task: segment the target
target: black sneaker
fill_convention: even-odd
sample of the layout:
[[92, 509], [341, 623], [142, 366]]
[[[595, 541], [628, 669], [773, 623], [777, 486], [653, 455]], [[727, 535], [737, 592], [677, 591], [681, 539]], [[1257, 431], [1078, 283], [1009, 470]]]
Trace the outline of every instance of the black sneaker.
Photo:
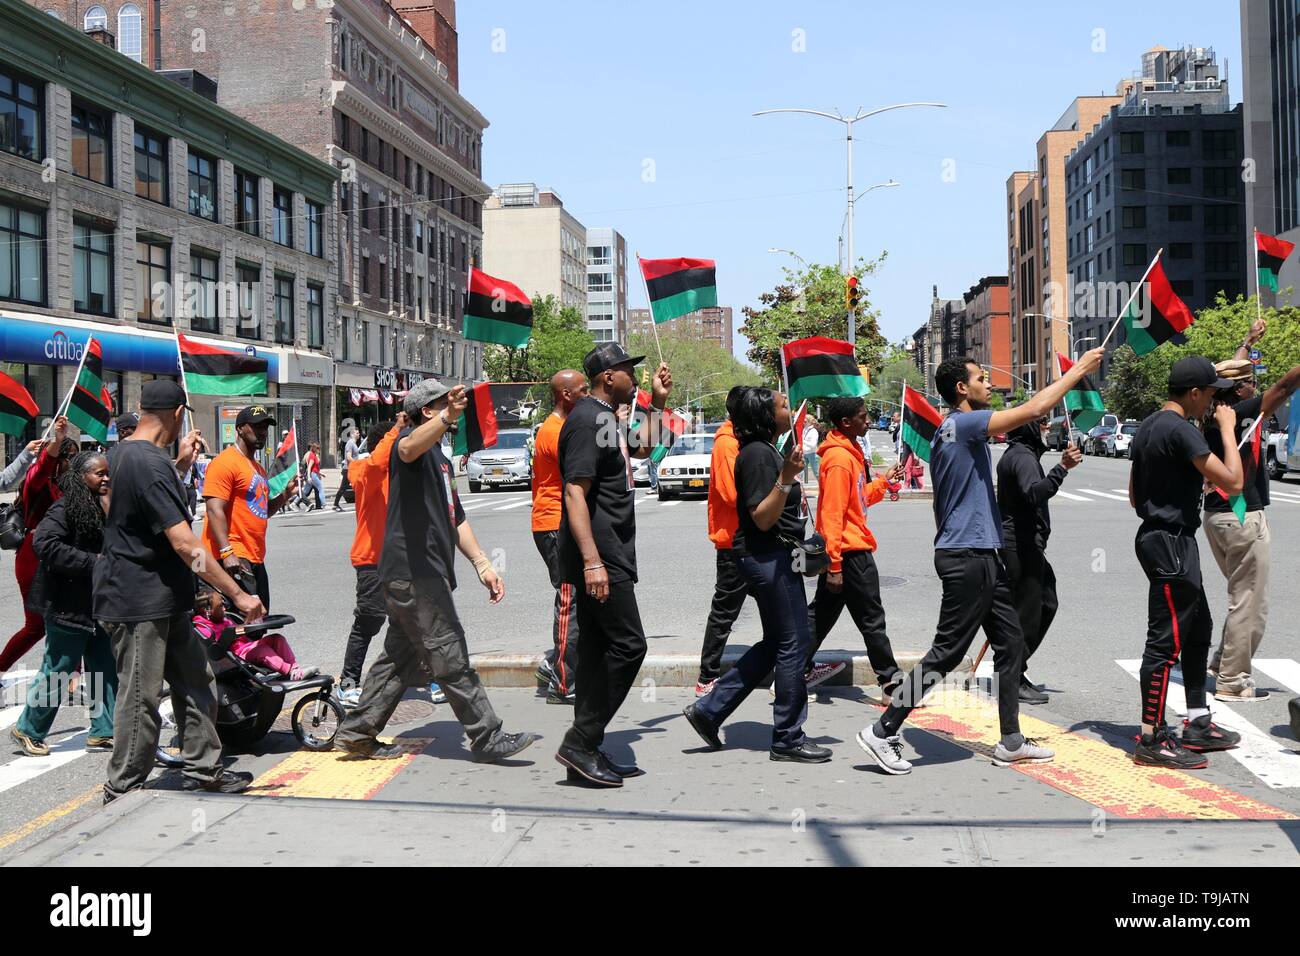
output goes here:
[[1202, 769], [1208, 766], [1208, 759], [1185, 748], [1165, 726], [1161, 726], [1151, 735], [1143, 734], [1139, 739], [1133, 755], [1135, 764], [1182, 770]]
[[1206, 714], [1191, 721], [1185, 721], [1181, 739], [1182, 746], [1189, 750], [1199, 752], [1211, 752], [1233, 749], [1241, 742], [1240, 734], [1221, 728], [1212, 722], [1210, 715]]
[[183, 791], [199, 791], [232, 794], [241, 793], [248, 789], [254, 779], [252, 773], [221, 770], [215, 777], [208, 781], [191, 778], [186, 778], [182, 784]]
[[769, 753], [769, 760], [774, 761], [785, 761], [805, 763], [824, 763], [831, 759], [833, 753], [830, 749], [815, 744], [810, 741], [805, 740], [801, 745], [787, 748], [771, 747]]
[[562, 693], [558, 687], [552, 684], [548, 688], [546, 696], [546, 704], [575, 706], [576, 702], [576, 696], [575, 692]]
[[482, 749], [472, 753], [472, 760], [477, 763], [489, 763], [502, 761], [518, 754], [537, 741], [541, 737], [535, 733], [525, 732], [511, 734], [500, 733]]
[[1031, 683], [1027, 679], [1022, 677], [1018, 692], [1018, 698], [1021, 703], [1035, 705], [1044, 704], [1049, 701], [1049, 696], [1045, 693], [1039, 690]]

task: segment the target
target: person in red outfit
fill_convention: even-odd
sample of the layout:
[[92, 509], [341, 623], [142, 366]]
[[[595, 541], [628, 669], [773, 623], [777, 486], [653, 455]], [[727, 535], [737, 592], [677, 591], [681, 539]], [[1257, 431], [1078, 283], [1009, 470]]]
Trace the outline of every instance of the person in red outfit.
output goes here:
[[39, 563], [32, 545], [33, 533], [53, 503], [62, 496], [56, 480], [78, 449], [76, 443], [66, 437], [69, 421], [60, 415], [55, 422], [52, 441], [46, 444], [29, 470], [23, 484], [21, 493], [24, 521], [27, 533], [15, 557], [15, 573], [24, 608], [25, 623], [9, 640], [0, 655], [0, 674], [9, 671], [17, 661], [43, 639], [45, 631], [43, 618], [25, 607]]

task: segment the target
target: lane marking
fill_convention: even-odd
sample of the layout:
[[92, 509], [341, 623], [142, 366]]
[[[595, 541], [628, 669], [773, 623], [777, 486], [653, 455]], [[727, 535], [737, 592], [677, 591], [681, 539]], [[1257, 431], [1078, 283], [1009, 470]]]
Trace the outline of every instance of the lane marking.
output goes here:
[[[1297, 816], [1184, 772], [1136, 766], [1127, 751], [1022, 713], [1020, 717], [1021, 731], [1057, 751], [1053, 762], [1010, 768], [1124, 819], [1167, 819], [1294, 820]], [[934, 702], [912, 713], [907, 722], [942, 737], [988, 759], [1001, 737], [996, 702], [947, 684]]]
[[1056, 493], [1056, 496], [1075, 501], [1091, 502], [1093, 499], [1083, 496], [1074, 494], [1058, 489]]
[[88, 791], [29, 821], [22, 826], [0, 836], [0, 851], [6, 848], [75, 811], [94, 798], [102, 795], [102, 785], [97, 785]]
[[[1241, 734], [1241, 742], [1238, 747], [1225, 752], [1272, 789], [1300, 787], [1300, 762], [1294, 745], [1288, 746], [1261, 730], [1226, 704], [1207, 694], [1207, 703], [1217, 724]], [[1187, 709], [1181, 666], [1171, 671], [1167, 697], [1167, 706], [1180, 717], [1185, 718]], [[1141, 660], [1116, 660], [1118, 664], [1135, 679], [1140, 681]]]
[[1110, 493], [1087, 488], [1078, 489], [1086, 494], [1122, 501], [1128, 503], [1127, 495], [1121, 496]]
[[1278, 492], [1270, 490], [1270, 499], [1275, 498], [1279, 498], [1289, 503], [1295, 503], [1300, 502], [1300, 496], [1293, 493], [1283, 492]]
[[660, 502], [662, 507], [672, 507], [678, 505], [682, 503], [680, 499], [674, 499], [668, 501]]
[[338, 750], [323, 752], [297, 751], [255, 780], [246, 793], [251, 796], [283, 796], [362, 800], [371, 799], [434, 741], [431, 737], [398, 737], [393, 742], [407, 752], [405, 756], [388, 760], [370, 760], [352, 757]]
[[494, 507], [492, 510], [497, 511], [502, 511], [531, 505], [531, 499], [523, 499], [523, 500]]
[[1293, 659], [1255, 659], [1252, 663], [1253, 669], [1257, 669], [1281, 684], [1293, 693], [1300, 694], [1300, 663]]
[[[86, 755], [85, 743], [86, 731], [81, 729], [53, 745], [49, 757], [31, 757], [20, 754], [0, 768], [0, 794], [30, 781], [50, 771], [66, 765]], [[19, 746], [5, 735], [5, 741], [13, 750]]]

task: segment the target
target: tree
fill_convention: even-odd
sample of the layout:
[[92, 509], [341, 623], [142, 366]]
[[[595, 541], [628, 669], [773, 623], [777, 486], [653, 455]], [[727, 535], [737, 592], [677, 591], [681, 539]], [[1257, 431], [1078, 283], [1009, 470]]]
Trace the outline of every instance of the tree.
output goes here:
[[[726, 393], [735, 385], [759, 385], [763, 383], [762, 376], [746, 366], [717, 344], [700, 339], [684, 331], [660, 332], [659, 340], [664, 360], [670, 367], [674, 384], [670, 402], [674, 407], [683, 408], [689, 403], [697, 410], [701, 410], [706, 420], [718, 420], [724, 417]], [[643, 387], [648, 389], [647, 380], [659, 363], [659, 352], [654, 335], [632, 335], [629, 340], [629, 351], [634, 355], [647, 355], [642, 369]]]
[[910, 357], [902, 358], [895, 357], [886, 361], [878, 373], [872, 375], [872, 393], [868, 401], [879, 403], [884, 414], [891, 414], [899, 409], [901, 402], [903, 381], [912, 389], [923, 392], [925, 388], [925, 378]]
[[[785, 343], [812, 335], [847, 340], [847, 313], [844, 299], [846, 275], [837, 267], [812, 264], [802, 270], [785, 269], [785, 282], [759, 297], [760, 308], [743, 308], [745, 321], [740, 330], [752, 344], [746, 356], [760, 370], [767, 384], [783, 388], [780, 349]], [[866, 288], [863, 283], [856, 327], [856, 356], [858, 364], [880, 369], [886, 343], [878, 328], [878, 311], [870, 306]], [[856, 274], [861, 281], [874, 273], [886, 257], [883, 253], [879, 259], [860, 262]]]
[[559, 307], [554, 295], [533, 297], [533, 331], [529, 342], [522, 350], [493, 344], [485, 347], [483, 365], [487, 380], [495, 382], [546, 382], [555, 372], [565, 368], [582, 369], [583, 358], [595, 345], [581, 311], [573, 307]]

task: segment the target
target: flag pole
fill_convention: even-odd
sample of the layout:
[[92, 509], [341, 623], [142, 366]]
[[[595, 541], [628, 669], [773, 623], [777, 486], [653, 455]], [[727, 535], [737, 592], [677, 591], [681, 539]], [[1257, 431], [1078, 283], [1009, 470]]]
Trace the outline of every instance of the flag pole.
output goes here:
[[55, 421], [64, 414], [79, 380], [81, 372], [84, 367], [86, 354], [93, 340], [93, 335], [88, 335], [72, 384], [68, 391], [60, 403], [55, 415], [43, 434], [41, 439], [42, 443], [47, 439], [54, 426]]
[[[180, 381], [182, 389], [185, 394], [186, 404], [188, 406], [189, 398], [187, 382], [184, 366], [183, 355], [180, 343], [180, 330], [174, 327], [174, 336], [177, 352]], [[188, 407], [183, 412], [183, 427], [182, 436], [187, 434], [191, 431]]]
[[[1062, 400], [1064, 411], [1064, 415], [1066, 422], [1066, 444], [1069, 445], [1072, 439], [1072, 422], [1068, 405], [1063, 396]], [[1053, 342], [1053, 355], [1056, 360], [1056, 364], [1058, 373], [1058, 379], [1064, 376], [1059, 364], [1059, 355]], [[1077, 361], [1073, 356], [1071, 361]]]
[[1257, 319], [1262, 321], [1262, 289], [1259, 281], [1258, 258], [1258, 239], [1259, 231], [1257, 227], [1254, 230], [1254, 247], [1252, 254], [1255, 260], [1256, 266], [1255, 273], [1256, 279]]
[[1158, 251], [1141, 278], [1135, 285], [1133, 291], [1125, 305], [1120, 311], [1119, 315], [1099, 347], [1104, 347], [1123, 320], [1124, 316], [1137, 296], [1151, 271], [1159, 261], [1163, 251], [1163, 246]]
[[662, 349], [658, 334], [657, 327], [658, 323], [655, 317], [653, 307], [653, 302], [650, 297], [642, 263], [643, 261], [638, 252], [636, 254], [638, 261], [638, 271], [640, 272], [647, 297], [647, 302], [651, 318], [652, 331], [654, 336], [656, 347], [659, 355], [660, 365], [664, 364]]

